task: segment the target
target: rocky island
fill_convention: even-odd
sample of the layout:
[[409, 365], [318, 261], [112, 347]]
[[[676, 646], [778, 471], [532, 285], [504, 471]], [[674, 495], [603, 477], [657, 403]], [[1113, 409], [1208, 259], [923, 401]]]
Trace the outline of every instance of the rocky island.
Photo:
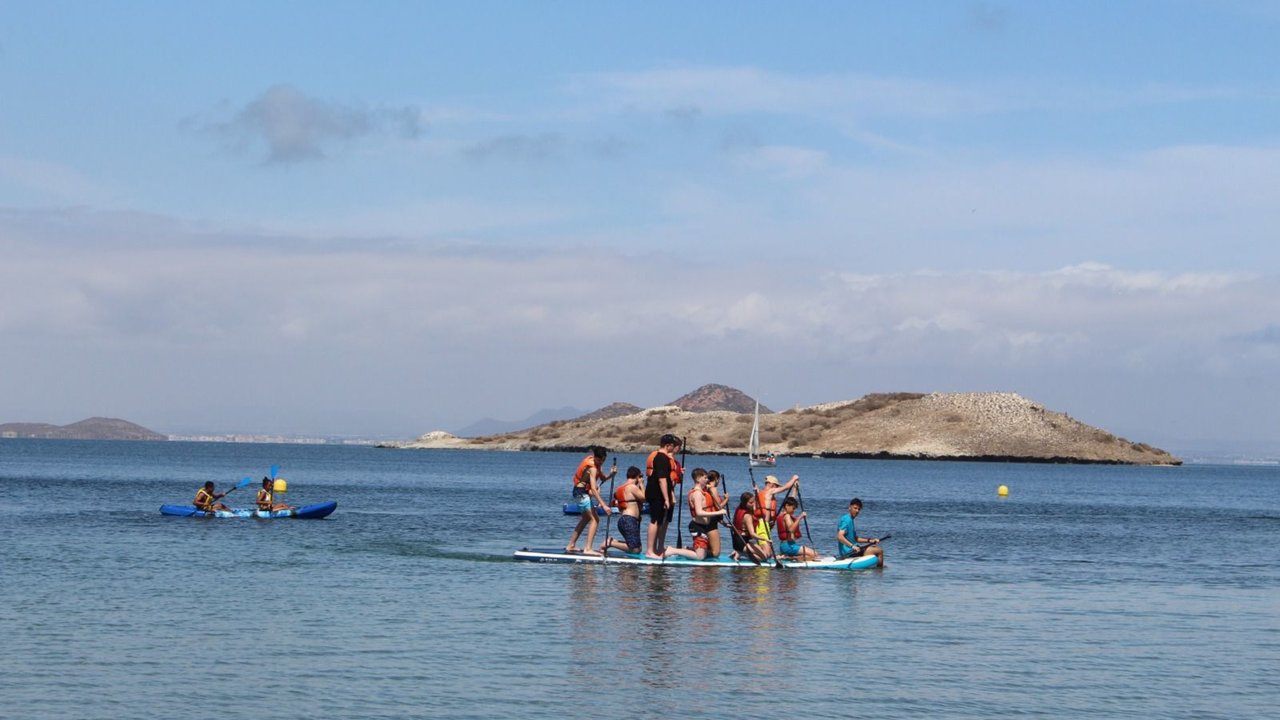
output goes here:
[[10, 423], [0, 424], [0, 438], [28, 438], [94, 440], [168, 440], [167, 436], [128, 421], [116, 418], [94, 417], [64, 426], [43, 423]]
[[[1013, 393], [887, 393], [866, 395], [862, 398], [772, 412], [761, 406], [761, 449], [779, 454], [840, 458], [881, 458], [1153, 465], [1181, 465], [1180, 458], [1144, 443], [1135, 443], [1056, 412]], [[572, 420], [555, 421], [517, 432], [465, 439], [442, 431], [429, 432], [410, 442], [383, 444], [390, 447], [547, 451], [577, 451], [598, 443], [618, 452], [637, 453], [650, 451], [661, 434], [669, 432], [685, 437], [690, 451], [702, 454], [745, 454], [756, 401], [735, 389], [721, 385], [707, 385], [664, 406], [646, 409], [619, 402]]]

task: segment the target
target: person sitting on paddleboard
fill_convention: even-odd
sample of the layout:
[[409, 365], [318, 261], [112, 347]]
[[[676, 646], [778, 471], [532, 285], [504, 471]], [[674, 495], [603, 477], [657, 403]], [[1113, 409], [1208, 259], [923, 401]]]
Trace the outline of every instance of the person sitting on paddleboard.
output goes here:
[[[607, 515], [611, 512], [608, 506], [599, 496], [599, 480], [613, 478], [617, 471], [616, 466], [606, 475], [602, 468], [608, 450], [601, 446], [592, 446], [591, 451], [579, 464], [572, 478], [573, 485], [572, 494], [580, 510], [580, 516], [569, 541], [565, 548], [565, 552], [570, 553], [582, 552], [587, 555], [595, 555], [599, 554], [593, 547], [595, 534], [598, 528], [598, 522], [593, 503], [597, 503]], [[585, 551], [580, 551], [577, 547], [577, 542], [584, 528], [589, 525]]]
[[736, 531], [734, 535], [734, 545], [737, 552], [744, 554], [748, 554], [757, 560], [763, 560], [771, 555], [769, 545], [763, 545], [758, 534], [758, 529], [764, 528], [766, 534], [765, 539], [767, 543], [767, 528], [762, 519], [756, 519], [756, 494], [751, 491], [745, 491], [740, 497], [739, 504], [734, 513], [733, 527]]
[[602, 555], [609, 549], [616, 549], [635, 554], [643, 552], [640, 529], [641, 508], [644, 501], [643, 474], [640, 468], [631, 465], [626, 472], [626, 480], [614, 493], [613, 506], [621, 511], [616, 525], [623, 539], [606, 538], [599, 549]]
[[877, 555], [877, 566], [884, 566], [883, 550], [878, 546], [879, 540], [875, 538], [864, 538], [857, 535], [854, 521], [860, 512], [863, 504], [861, 500], [855, 497], [850, 501], [848, 513], [840, 518], [836, 537], [839, 551], [838, 555], [841, 559], [857, 557], [867, 554]]
[[268, 477], [263, 477], [262, 482], [262, 486], [258, 492], [256, 499], [256, 506], [259, 511], [268, 512], [294, 509], [286, 503], [275, 503], [273, 495], [273, 480]]
[[207, 481], [202, 488], [198, 489], [194, 499], [193, 504], [197, 509], [205, 512], [224, 511], [231, 511], [230, 507], [220, 502], [215, 502], [224, 497], [226, 493], [216, 493], [214, 490], [216, 484], [212, 481]]
[[787, 497], [783, 502], [782, 510], [777, 516], [776, 525], [779, 539], [778, 550], [780, 555], [791, 557], [801, 560], [816, 560], [819, 554], [812, 548], [800, 544], [800, 523], [808, 514], [804, 512], [796, 513], [798, 509], [798, 500], [794, 497]]

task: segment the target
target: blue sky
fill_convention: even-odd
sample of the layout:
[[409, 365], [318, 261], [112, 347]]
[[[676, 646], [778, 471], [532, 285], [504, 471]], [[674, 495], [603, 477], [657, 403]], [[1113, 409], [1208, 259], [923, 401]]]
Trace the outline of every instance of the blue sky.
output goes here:
[[730, 383], [778, 409], [888, 391], [1015, 391], [1105, 429], [1174, 449], [1237, 444], [1280, 450], [1280, 242], [1280, 2], [1222, 2], [611, 3], [218, 3], [195, 9], [169, 3], [10, 2], [0, 6], [0, 377], [0, 419], [68, 423], [90, 415], [122, 416], [161, 431], [291, 432], [407, 437], [489, 416], [516, 420], [548, 406], [660, 405], [706, 382]]

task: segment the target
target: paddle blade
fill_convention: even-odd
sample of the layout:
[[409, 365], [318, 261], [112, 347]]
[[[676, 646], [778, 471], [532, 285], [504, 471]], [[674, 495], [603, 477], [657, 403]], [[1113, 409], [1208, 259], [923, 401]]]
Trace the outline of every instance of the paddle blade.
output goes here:
[[273, 481], [276, 479], [278, 472], [278, 465], [273, 464], [270, 468], [270, 477]]
[[252, 483], [252, 477], [246, 476], [240, 481], [236, 484], [235, 488], [238, 489], [248, 486]]

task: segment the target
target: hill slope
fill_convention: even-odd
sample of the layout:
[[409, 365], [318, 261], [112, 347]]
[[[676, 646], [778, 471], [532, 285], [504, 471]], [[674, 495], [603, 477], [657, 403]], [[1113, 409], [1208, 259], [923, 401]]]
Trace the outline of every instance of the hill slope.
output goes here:
[[[1013, 393], [899, 393], [867, 395], [863, 398], [761, 415], [762, 449], [785, 454], [833, 457], [875, 457], [1134, 464], [1180, 464], [1181, 460], [1162, 450], [1127, 440], [1045, 408]], [[690, 451], [705, 454], [744, 454], [752, 420], [752, 413], [715, 410], [693, 412], [672, 406], [664, 406], [617, 417], [557, 421], [516, 433], [466, 439], [435, 431], [397, 447], [416, 448], [464, 448], [518, 450], [577, 450], [599, 443], [619, 452], [643, 452], [653, 448], [662, 432], [686, 436]]]
[[64, 426], [59, 426], [41, 423], [10, 423], [0, 425], [0, 438], [86, 439], [91, 440], [167, 440], [168, 437], [133, 423], [115, 418], [94, 417]]

